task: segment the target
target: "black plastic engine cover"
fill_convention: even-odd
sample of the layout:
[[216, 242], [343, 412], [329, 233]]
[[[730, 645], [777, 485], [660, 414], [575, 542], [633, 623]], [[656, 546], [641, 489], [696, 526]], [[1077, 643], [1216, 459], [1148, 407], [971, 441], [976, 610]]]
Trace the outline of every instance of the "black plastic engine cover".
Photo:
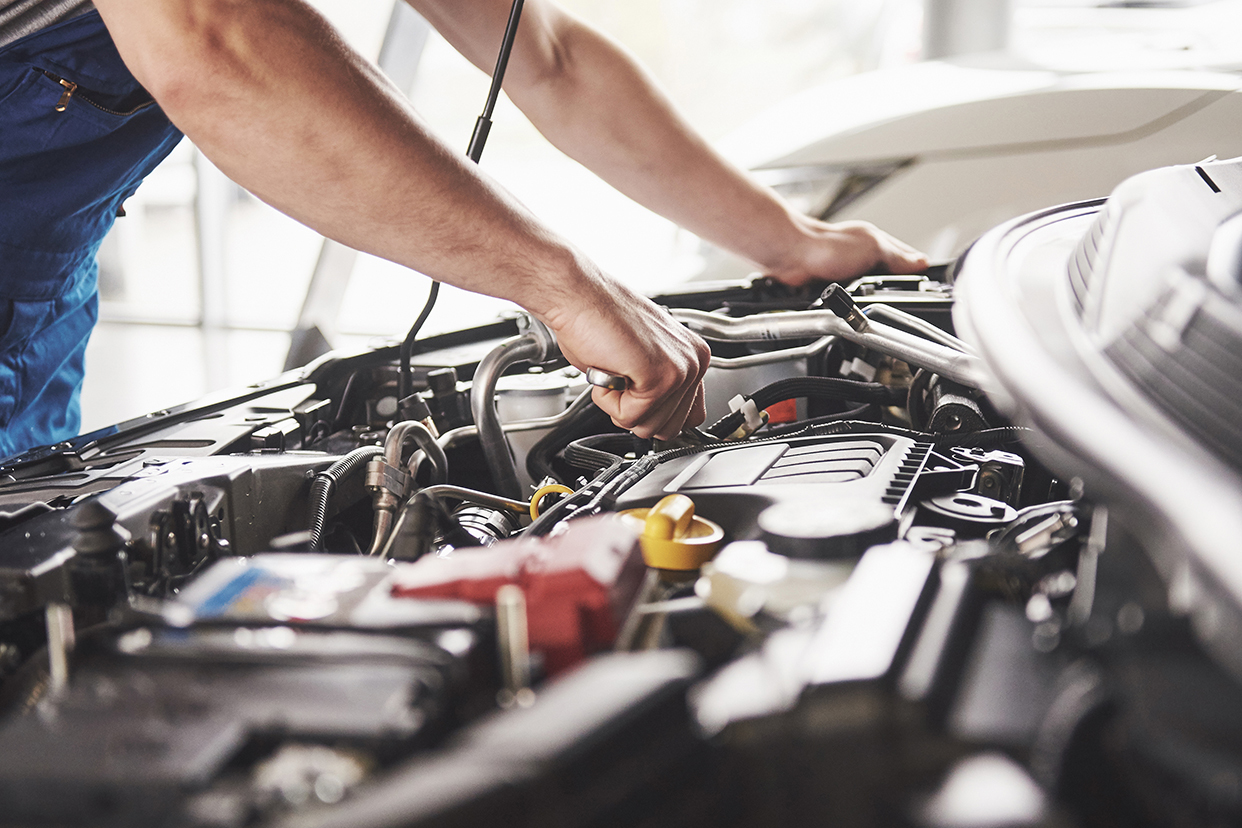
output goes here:
[[617, 510], [650, 506], [669, 493], [682, 493], [694, 499], [697, 514], [719, 523], [734, 540], [759, 538], [758, 514], [772, 504], [794, 502], [813, 509], [829, 500], [838, 503], [851, 500], [887, 505], [897, 513], [903, 509], [931, 447], [902, 436], [873, 433], [798, 438], [717, 449], [665, 462], [617, 500]]

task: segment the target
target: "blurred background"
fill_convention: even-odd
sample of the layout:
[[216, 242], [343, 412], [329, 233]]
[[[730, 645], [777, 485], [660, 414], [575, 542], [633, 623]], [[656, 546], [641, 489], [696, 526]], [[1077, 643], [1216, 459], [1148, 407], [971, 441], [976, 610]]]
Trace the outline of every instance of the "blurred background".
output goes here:
[[[428, 287], [427, 278], [382, 260], [325, 247], [319, 235], [274, 211], [222, 176], [185, 140], [129, 202], [100, 254], [101, 320], [88, 349], [82, 430], [86, 431], [196, 398], [209, 391], [269, 378], [282, 371], [315, 268], [345, 275], [339, 295], [332, 296], [331, 345], [358, 349], [401, 337], [421, 307]], [[916, 63], [928, 53], [923, 0], [562, 0], [563, 5], [623, 43], [652, 71], [691, 122], [712, 140], [725, 139], [783, 99], [854, 74]], [[502, 98], [482, 162], [484, 169], [606, 269], [648, 292], [700, 275], [711, 256], [697, 239], [616, 193], [549, 145], [513, 106]], [[1080, 71], [1209, 67], [1235, 69], [1240, 0], [1098, 3], [1079, 0], [1012, 0], [1005, 15], [1004, 59], [1012, 65]], [[396, 18], [391, 0], [311, 0], [363, 54], [377, 59], [387, 35], [418, 112], [449, 145], [464, 150], [487, 93], [488, 79], [403, 8]], [[446, 288], [425, 330], [430, 334], [482, 321], [507, 308], [502, 302]]]

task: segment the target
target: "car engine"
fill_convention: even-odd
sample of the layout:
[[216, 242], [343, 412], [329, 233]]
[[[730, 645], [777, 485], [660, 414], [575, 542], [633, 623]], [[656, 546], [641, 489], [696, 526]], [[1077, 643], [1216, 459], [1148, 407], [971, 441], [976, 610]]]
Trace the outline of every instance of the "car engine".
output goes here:
[[916, 276], [869, 275], [848, 284], [791, 289], [767, 280], [692, 284], [655, 300], [712, 344], [707, 423], [667, 442], [642, 440], [611, 425], [546, 328], [524, 315], [417, 341], [407, 362], [396, 347], [329, 356], [263, 384], [213, 396], [3, 461], [0, 471], [0, 823], [12, 825], [364, 826], [605, 825], [1071, 826], [1232, 824], [1242, 818], [1242, 476], [1241, 413], [1242, 163], [1211, 161], [1138, 175], [1105, 200], [1056, 207], [997, 227], [957, 261]]

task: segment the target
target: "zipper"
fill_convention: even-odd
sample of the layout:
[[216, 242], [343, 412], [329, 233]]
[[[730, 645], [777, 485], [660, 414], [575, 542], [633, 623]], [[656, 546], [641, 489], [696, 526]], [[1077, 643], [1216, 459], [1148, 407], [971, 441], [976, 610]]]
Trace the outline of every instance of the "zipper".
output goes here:
[[73, 82], [63, 79], [57, 78], [57, 82], [65, 89], [55, 107], [55, 111], [60, 112], [64, 112], [67, 108], [70, 99], [77, 88], [77, 84]]
[[[78, 84], [60, 77], [44, 69], [40, 69], [43, 75], [59, 84], [64, 90], [54, 108], [56, 112], [65, 112], [70, 101], [79, 89]], [[105, 113], [116, 116], [128, 116], [149, 107], [154, 104], [154, 100], [148, 101], [127, 111], [121, 112], [107, 108], [93, 101], [84, 94], [78, 94], [77, 99]]]

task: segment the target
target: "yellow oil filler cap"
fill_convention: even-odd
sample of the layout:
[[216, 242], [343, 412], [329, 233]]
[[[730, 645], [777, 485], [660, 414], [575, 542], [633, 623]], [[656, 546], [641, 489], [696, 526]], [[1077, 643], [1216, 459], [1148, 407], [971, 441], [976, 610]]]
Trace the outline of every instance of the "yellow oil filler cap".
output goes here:
[[641, 534], [640, 541], [644, 560], [648, 566], [657, 569], [686, 571], [695, 570], [714, 557], [724, 538], [723, 529], [716, 523], [696, 515], [693, 501], [685, 495], [673, 494], [665, 497], [653, 507], [627, 510], [620, 514]]

